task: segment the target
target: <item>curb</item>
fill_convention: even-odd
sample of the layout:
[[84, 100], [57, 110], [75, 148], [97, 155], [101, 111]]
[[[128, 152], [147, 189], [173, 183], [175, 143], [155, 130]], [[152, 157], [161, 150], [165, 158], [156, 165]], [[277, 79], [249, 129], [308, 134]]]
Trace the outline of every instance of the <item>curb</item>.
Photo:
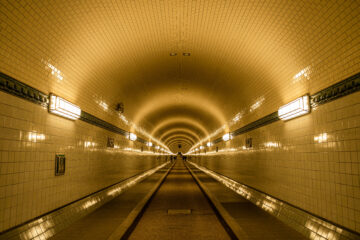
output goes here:
[[205, 185], [201, 183], [201, 182], [188, 165], [186, 162], [185, 165], [200, 188], [212, 204], [215, 209], [223, 221], [229, 229], [230, 233], [237, 239], [246, 240], [251, 238], [245, 233], [245, 232], [237, 223], [234, 218], [230, 216], [230, 215], [215, 196], [211, 193]]
[[147, 205], [160, 187], [169, 173], [172, 169], [175, 163], [175, 161], [169, 168], [167, 171], [161, 178], [157, 183], [136, 206], [130, 213], [121, 225], [118, 226], [107, 239], [108, 240], [114, 240], [125, 239], [129, 236], [136, 225], [137, 221], [138, 220], [139, 220]]

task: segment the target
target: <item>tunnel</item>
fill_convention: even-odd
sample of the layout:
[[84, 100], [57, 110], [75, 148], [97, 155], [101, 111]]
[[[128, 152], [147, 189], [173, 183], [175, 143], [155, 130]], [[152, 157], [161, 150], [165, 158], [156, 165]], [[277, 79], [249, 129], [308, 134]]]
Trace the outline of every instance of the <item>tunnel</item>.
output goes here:
[[324, 240], [360, 240], [360, 1], [355, 0], [43, 0], [0, 0], [0, 240], [137, 239], [189, 239], [292, 240], [301, 239]]

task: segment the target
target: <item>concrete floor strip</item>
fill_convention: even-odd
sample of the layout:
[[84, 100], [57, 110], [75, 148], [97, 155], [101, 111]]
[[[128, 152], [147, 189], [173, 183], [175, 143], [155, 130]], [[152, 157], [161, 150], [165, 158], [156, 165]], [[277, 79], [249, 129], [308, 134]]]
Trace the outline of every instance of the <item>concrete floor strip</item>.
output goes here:
[[132, 226], [136, 220], [141, 214], [146, 205], [154, 194], [159, 188], [162, 183], [165, 179], [173, 167], [174, 163], [166, 172], [163, 176], [149, 192], [136, 206], [125, 220], [108, 238], [108, 240], [115, 240], [122, 239], [126, 238], [126, 237]]

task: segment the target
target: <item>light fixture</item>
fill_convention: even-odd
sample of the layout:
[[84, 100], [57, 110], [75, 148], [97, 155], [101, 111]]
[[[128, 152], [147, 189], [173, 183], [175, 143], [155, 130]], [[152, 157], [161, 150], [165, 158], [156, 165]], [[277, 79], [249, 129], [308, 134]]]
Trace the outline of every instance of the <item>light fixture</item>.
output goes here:
[[133, 133], [131, 133], [129, 134], [129, 138], [131, 141], [135, 141], [137, 139], [137, 135]]
[[205, 148], [202, 146], [199, 147], [201, 151], [203, 149]]
[[152, 147], [153, 145], [153, 143], [151, 142], [147, 142], [147, 144], [145, 144], [149, 147]]
[[81, 108], [76, 105], [75, 105], [68, 101], [60, 97], [53, 94], [50, 94], [49, 112], [66, 118], [74, 120], [80, 118], [81, 112]]
[[172, 53], [171, 51], [170, 56], [177, 56], [177, 53], [173, 52]]
[[155, 146], [155, 149], [159, 150], [160, 148], [160, 146]]
[[190, 53], [186, 52], [188, 53], [183, 53], [183, 56], [190, 56], [192, 54]]
[[197, 149], [196, 147], [195, 151], [199, 151], [198, 147]]
[[206, 146], [207, 144], [207, 147], [211, 147], [212, 145], [212, 143], [211, 142], [207, 142]]
[[223, 141], [227, 141], [231, 139], [232, 139], [232, 137], [230, 133], [227, 133], [222, 136]]
[[304, 115], [310, 112], [309, 97], [308, 95], [305, 95], [279, 108], [278, 113], [279, 118], [283, 120], [287, 120], [298, 117], [299, 116]]

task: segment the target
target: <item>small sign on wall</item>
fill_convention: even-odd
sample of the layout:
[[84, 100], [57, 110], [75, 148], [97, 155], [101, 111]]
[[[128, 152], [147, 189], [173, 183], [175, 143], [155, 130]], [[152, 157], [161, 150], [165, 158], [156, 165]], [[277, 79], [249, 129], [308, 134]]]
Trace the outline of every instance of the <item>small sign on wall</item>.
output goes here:
[[114, 138], [112, 138], [108, 137], [107, 143], [107, 147], [112, 148], [114, 148]]
[[246, 148], [252, 148], [252, 138], [247, 138], [245, 141]]
[[64, 175], [65, 171], [65, 163], [66, 157], [65, 159], [65, 154], [56, 154], [55, 159], [55, 176]]

